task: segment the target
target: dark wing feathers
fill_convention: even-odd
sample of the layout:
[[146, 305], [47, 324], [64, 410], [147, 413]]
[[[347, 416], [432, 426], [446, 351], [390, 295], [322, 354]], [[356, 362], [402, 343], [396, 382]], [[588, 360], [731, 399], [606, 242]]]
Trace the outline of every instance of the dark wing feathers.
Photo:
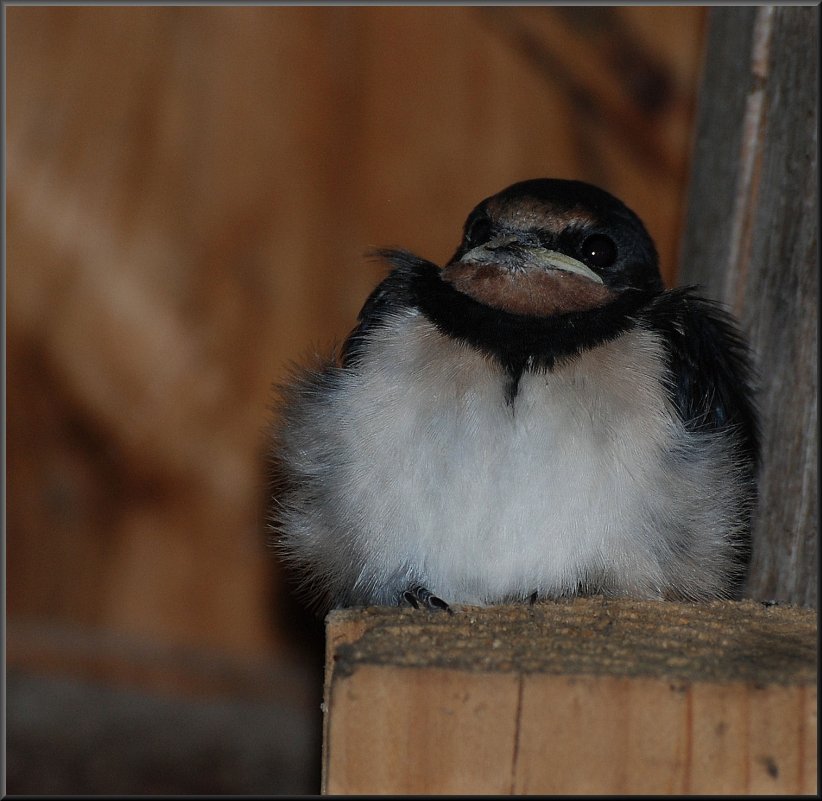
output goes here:
[[693, 286], [664, 292], [648, 307], [643, 316], [665, 337], [672, 379], [670, 390], [673, 402], [686, 425], [695, 430], [717, 430], [732, 427], [738, 431], [744, 454], [754, 467], [759, 461], [759, 431], [754, 396], [755, 375], [750, 353], [733, 317], [717, 302], [698, 296]]
[[422, 264], [437, 270], [436, 266], [418, 258], [405, 251], [399, 250], [378, 250], [374, 255], [387, 259], [393, 268], [387, 277], [378, 285], [367, 299], [358, 316], [358, 324], [343, 344], [340, 353], [341, 364], [345, 367], [355, 366], [360, 360], [363, 339], [374, 329], [380, 327], [389, 313], [398, 309], [408, 308], [413, 302], [411, 287], [412, 276]]

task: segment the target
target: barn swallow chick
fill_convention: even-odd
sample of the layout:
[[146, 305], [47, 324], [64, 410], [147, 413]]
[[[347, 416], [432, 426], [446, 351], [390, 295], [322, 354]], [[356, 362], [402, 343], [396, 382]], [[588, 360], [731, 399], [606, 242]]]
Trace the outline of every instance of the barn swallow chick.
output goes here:
[[301, 579], [304, 593], [317, 607], [406, 604], [433, 609], [595, 593], [650, 599], [704, 599], [736, 596], [745, 575], [758, 460], [757, 427], [749, 352], [731, 316], [690, 288], [664, 290], [654, 245], [639, 217], [609, 193], [579, 181], [544, 179], [520, 182], [483, 201], [469, 214], [457, 253], [443, 268], [403, 250], [381, 251], [393, 269], [366, 301], [357, 325], [335, 357], [296, 374], [281, 390], [282, 400], [272, 439], [272, 523], [278, 550]]

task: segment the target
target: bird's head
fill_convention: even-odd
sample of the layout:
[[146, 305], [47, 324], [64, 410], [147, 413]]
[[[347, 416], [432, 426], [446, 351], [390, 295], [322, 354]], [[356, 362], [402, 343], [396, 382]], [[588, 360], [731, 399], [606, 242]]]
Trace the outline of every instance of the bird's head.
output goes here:
[[632, 290], [659, 291], [663, 288], [654, 244], [639, 218], [618, 199], [593, 185], [578, 181], [555, 179], [537, 179], [517, 183], [480, 202], [468, 216], [459, 248], [440, 274], [442, 278], [460, 292], [488, 306], [516, 314], [541, 317], [603, 307], [623, 293]]

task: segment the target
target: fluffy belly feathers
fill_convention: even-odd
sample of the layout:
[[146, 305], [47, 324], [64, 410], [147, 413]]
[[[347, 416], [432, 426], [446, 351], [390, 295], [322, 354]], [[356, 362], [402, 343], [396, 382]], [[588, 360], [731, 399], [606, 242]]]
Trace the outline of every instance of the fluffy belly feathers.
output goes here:
[[[440, 333], [420, 315], [408, 311], [371, 339], [363, 368], [339, 375], [334, 398], [306, 422], [304, 449], [327, 462], [313, 491], [316, 502], [302, 530], [313, 528], [313, 537], [333, 537], [343, 530], [354, 542], [329, 571], [354, 585], [353, 597], [392, 603], [408, 582], [417, 581], [450, 602], [486, 603], [503, 598], [576, 591], [580, 585], [657, 597], [664, 593], [665, 577], [659, 565], [660, 525], [682, 525], [682, 504], [665, 494], [671, 484], [699, 480], [700, 476], [674, 475], [695, 460], [672, 458], [672, 441], [683, 432], [665, 397], [661, 344], [654, 334], [638, 329], [545, 373], [525, 373], [514, 403], [505, 402], [505, 373], [491, 360]], [[303, 546], [293, 538], [287, 545], [297, 552]]]

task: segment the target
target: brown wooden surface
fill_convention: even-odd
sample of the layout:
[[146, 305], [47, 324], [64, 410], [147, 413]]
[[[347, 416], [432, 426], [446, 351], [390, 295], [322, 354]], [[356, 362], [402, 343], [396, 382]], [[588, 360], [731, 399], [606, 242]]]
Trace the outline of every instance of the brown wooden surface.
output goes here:
[[624, 7], [620, 9], [343, 7], [12, 7], [6, 9], [7, 35], [8, 612], [13, 619], [125, 634], [163, 644], [221, 649], [246, 656], [288, 648], [287, 622], [297, 614], [283, 605], [280, 578], [265, 547], [262, 451], [272, 382], [284, 377], [290, 363], [345, 336], [383, 269], [361, 257], [371, 246], [405, 246], [439, 262], [452, 255], [466, 214], [479, 199], [516, 180], [547, 174], [601, 182], [636, 208], [656, 237], [669, 281], [673, 279], [705, 9]]
[[815, 606], [818, 602], [818, 431], [817, 409], [818, 247], [818, 183], [817, 164], [819, 7], [764, 6], [756, 8], [717, 8], [710, 11], [706, 69], [701, 97], [680, 282], [703, 284], [710, 295], [727, 303], [748, 331], [759, 361], [763, 428], [763, 463], [760, 482], [760, 505], [754, 532], [754, 552], [747, 594], [755, 598], [769, 598]]
[[402, 609], [362, 609], [331, 612], [327, 620], [329, 642], [325, 708], [324, 791], [330, 794], [403, 793], [588, 794], [816, 793], [816, 612], [803, 607], [764, 607], [753, 602], [718, 602], [702, 605], [586, 599], [529, 606], [458, 609], [453, 616]]

